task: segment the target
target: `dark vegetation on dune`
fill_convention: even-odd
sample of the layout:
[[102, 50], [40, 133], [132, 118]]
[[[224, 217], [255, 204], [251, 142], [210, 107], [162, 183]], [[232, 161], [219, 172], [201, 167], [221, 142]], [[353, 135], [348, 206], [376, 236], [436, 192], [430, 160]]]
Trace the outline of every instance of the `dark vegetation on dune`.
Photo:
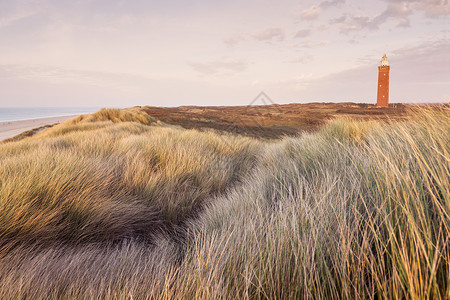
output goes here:
[[94, 114], [77, 117], [32, 135], [0, 144], [0, 299], [271, 299], [355, 299], [396, 298], [445, 299], [450, 297], [450, 182], [450, 116], [448, 107], [375, 109], [355, 104], [293, 104], [258, 108], [231, 107], [209, 108], [190, 107], [170, 108], [138, 107], [130, 109], [103, 109]]
[[332, 119], [339, 117], [345, 117], [357, 120], [404, 120], [407, 116], [409, 105], [395, 104], [388, 108], [379, 108], [366, 104], [344, 103], [314, 103], [302, 104], [294, 103], [292, 104], [276, 105], [227, 106], [207, 107], [196, 106], [168, 107], [142, 107], [143, 110], [153, 117], [168, 124], [178, 125], [188, 129], [210, 129], [259, 138], [280, 138], [284, 136], [296, 136], [302, 132], [316, 130]]

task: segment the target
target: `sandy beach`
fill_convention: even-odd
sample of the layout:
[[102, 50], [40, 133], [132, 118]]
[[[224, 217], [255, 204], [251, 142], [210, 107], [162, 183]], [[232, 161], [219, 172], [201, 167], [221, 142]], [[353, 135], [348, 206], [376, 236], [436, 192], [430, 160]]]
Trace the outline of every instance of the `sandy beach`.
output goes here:
[[0, 122], [0, 141], [4, 139], [13, 137], [25, 131], [40, 127], [45, 125], [57, 123], [70, 119], [77, 115], [72, 115], [70, 116], [65, 116], [53, 117], [34, 119], [15, 121], [10, 121]]

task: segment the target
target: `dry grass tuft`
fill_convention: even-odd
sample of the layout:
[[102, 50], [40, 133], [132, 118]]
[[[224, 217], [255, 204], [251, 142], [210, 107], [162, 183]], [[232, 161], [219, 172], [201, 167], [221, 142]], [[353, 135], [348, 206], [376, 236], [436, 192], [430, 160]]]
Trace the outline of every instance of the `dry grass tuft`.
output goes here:
[[67, 121], [67, 124], [75, 124], [91, 122], [98, 122], [111, 121], [115, 123], [126, 122], [135, 122], [140, 123], [145, 125], [149, 125], [157, 121], [156, 120], [138, 108], [118, 109], [108, 109], [104, 108], [99, 111], [95, 113], [86, 115], [81, 115], [71, 120]]

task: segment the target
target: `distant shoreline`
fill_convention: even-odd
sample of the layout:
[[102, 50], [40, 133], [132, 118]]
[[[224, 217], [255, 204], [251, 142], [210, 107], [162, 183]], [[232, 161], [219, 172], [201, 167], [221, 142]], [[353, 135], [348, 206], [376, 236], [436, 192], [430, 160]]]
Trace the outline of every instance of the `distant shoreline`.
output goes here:
[[28, 119], [24, 120], [8, 121], [0, 121], [0, 141], [9, 138], [13, 137], [23, 132], [36, 128], [43, 126], [61, 122], [75, 117], [78, 115], [66, 115], [62, 116], [51, 117]]
[[[0, 124], [7, 123], [15, 122], [30, 121], [38, 121], [42, 119], [48, 119], [66, 117], [72, 117], [80, 115], [81, 114], [75, 114], [71, 113], [73, 114], [63, 114], [55, 116], [55, 115], [39, 117], [27, 118], [22, 119], [4, 120], [0, 120]], [[87, 112], [86, 114], [88, 114]]]
[[77, 115], [84, 114], [89, 114], [99, 110], [99, 107], [0, 107], [0, 122], [22, 121], [26, 120], [56, 117]]

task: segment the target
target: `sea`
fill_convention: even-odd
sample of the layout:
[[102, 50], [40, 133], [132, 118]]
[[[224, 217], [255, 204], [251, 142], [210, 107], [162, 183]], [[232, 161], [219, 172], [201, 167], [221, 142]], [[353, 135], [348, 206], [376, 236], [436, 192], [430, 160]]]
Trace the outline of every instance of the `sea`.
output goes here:
[[98, 111], [101, 107], [0, 107], [0, 122], [25, 120], [42, 118], [84, 114], [92, 113]]

